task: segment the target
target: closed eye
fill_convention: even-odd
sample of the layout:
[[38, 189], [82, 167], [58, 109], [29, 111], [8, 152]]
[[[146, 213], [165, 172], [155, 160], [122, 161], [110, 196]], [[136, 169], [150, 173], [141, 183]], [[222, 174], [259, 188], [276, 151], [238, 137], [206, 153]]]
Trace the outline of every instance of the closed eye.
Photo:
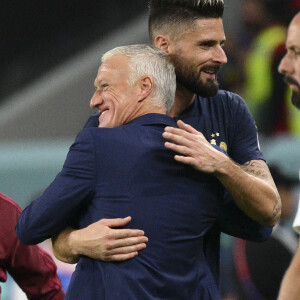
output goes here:
[[103, 89], [105, 88], [109, 86], [108, 85], [107, 83], [103, 83], [99, 86]]
[[299, 56], [300, 54], [300, 49], [296, 47], [290, 47], [289, 46], [288, 51], [290, 51], [290, 53], [296, 56]]

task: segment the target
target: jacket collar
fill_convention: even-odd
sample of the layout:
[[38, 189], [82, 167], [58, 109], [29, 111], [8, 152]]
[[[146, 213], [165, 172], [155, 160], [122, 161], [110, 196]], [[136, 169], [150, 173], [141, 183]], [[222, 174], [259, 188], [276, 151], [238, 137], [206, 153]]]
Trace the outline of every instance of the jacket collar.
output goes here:
[[154, 125], [163, 125], [168, 126], [177, 127], [176, 122], [170, 117], [164, 114], [150, 113], [145, 115], [144, 115], [135, 119], [128, 123], [126, 124], [129, 125]]

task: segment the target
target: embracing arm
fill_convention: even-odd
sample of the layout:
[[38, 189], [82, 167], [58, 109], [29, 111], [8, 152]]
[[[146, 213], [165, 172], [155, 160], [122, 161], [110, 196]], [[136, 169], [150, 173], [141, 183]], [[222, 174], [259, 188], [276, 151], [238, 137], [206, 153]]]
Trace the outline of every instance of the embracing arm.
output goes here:
[[261, 242], [267, 240], [271, 236], [272, 232], [272, 227], [268, 227], [261, 224], [254, 220], [243, 212], [235, 203], [232, 197], [226, 189], [222, 200], [222, 204], [220, 214], [217, 223], [219, 227], [222, 232], [235, 237], [246, 240], [257, 242]]
[[266, 226], [274, 226], [280, 217], [281, 209], [281, 202], [280, 197], [269, 170], [267, 164], [262, 160], [253, 160], [239, 166], [229, 159], [228, 160], [220, 163], [220, 167], [217, 172], [216, 176], [224, 186], [228, 190], [238, 206], [244, 212], [258, 222]]
[[225, 154], [213, 148], [211, 144], [206, 140], [203, 134], [181, 121], [178, 121], [179, 128], [166, 127], [163, 137], [170, 141], [165, 143], [166, 147], [178, 153], [174, 158], [178, 161], [187, 164], [203, 172], [214, 174], [230, 193], [238, 207], [250, 217], [261, 224], [272, 227], [276, 224], [281, 212], [281, 201], [278, 192], [268, 168], [265, 162], [261, 160], [253, 160], [242, 165], [238, 165], [234, 162]]
[[76, 263], [81, 255], [87, 256], [96, 260], [109, 261], [122, 261], [132, 258], [137, 255], [139, 251], [145, 248], [148, 238], [144, 236], [144, 232], [142, 230], [132, 229], [115, 229], [126, 225], [131, 221], [131, 217], [125, 217], [127, 218], [107, 219], [103, 219], [88, 226], [88, 227], [78, 230], [67, 228], [58, 235], [52, 238], [53, 252], [58, 259], [67, 263]]
[[62, 170], [42, 195], [33, 201], [21, 214], [17, 222], [16, 231], [18, 237], [21, 242], [28, 245], [37, 244], [53, 236], [74, 222], [76, 222], [82, 208], [87, 205], [92, 196], [94, 191], [95, 171], [95, 163], [93, 142], [88, 131], [81, 131], [72, 146], [71, 146]]

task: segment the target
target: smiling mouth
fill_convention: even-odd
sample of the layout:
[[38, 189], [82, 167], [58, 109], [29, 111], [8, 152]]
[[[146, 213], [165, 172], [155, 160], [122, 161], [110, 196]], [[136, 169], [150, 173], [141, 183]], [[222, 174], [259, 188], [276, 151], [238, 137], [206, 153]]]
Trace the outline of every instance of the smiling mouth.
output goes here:
[[208, 66], [204, 67], [200, 70], [204, 73], [211, 77], [212, 77], [216, 78], [217, 74], [218, 70], [219, 72], [220, 67], [218, 66], [219, 67], [211, 66], [210, 67]]
[[216, 71], [206, 70], [204, 70], [205, 73], [212, 74], [216, 74]]
[[217, 76], [217, 72], [216, 71], [206, 70], [201, 71], [203, 72], [208, 79], [212, 79], [215, 80]]
[[289, 76], [285, 76], [284, 79], [284, 80], [287, 84], [296, 86], [299, 90], [300, 88], [300, 84], [293, 78]]
[[99, 110], [99, 123], [98, 127], [104, 127], [106, 126], [102, 124], [105, 124], [105, 119], [108, 119], [105, 117], [104, 116], [108, 111], [110, 109], [106, 108], [108, 109]]
[[108, 109], [106, 109], [104, 110], [99, 113], [101, 115], [99, 116], [103, 115], [108, 112]]
[[210, 75], [214, 75], [215, 77], [216, 73], [215, 71], [205, 71], [203, 72]]

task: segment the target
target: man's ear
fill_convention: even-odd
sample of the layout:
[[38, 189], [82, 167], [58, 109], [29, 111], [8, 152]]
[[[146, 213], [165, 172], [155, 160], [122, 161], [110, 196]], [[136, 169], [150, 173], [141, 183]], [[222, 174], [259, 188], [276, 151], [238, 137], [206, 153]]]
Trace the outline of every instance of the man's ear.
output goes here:
[[138, 102], [140, 102], [147, 98], [151, 93], [152, 92], [154, 87], [154, 83], [152, 77], [148, 75], [141, 77], [139, 81], [139, 85], [140, 93], [138, 98]]
[[169, 50], [171, 43], [169, 36], [165, 35], [159, 35], [155, 37], [154, 43], [155, 47], [156, 47], [168, 54], [169, 54]]

